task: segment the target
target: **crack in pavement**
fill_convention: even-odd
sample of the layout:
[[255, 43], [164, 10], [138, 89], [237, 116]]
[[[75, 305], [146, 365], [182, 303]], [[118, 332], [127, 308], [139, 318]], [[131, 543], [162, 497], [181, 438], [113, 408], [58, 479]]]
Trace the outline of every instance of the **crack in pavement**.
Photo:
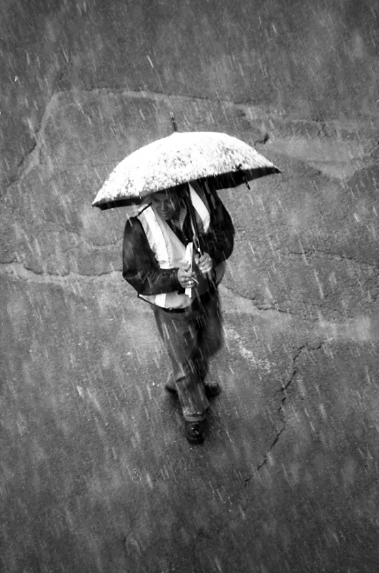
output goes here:
[[5, 263], [0, 263], [0, 274], [8, 277], [12, 279], [26, 281], [41, 283], [47, 283], [60, 284], [69, 282], [73, 280], [78, 281], [93, 282], [99, 280], [99, 281], [120, 279], [121, 275], [121, 271], [117, 270], [107, 271], [93, 275], [87, 275], [70, 271], [65, 274], [57, 274], [46, 272], [37, 272], [16, 261]]
[[[284, 406], [288, 396], [288, 390], [294, 381], [296, 376], [298, 373], [298, 367], [297, 362], [302, 354], [312, 351], [320, 350], [327, 341], [323, 340], [314, 345], [308, 342], [299, 347], [293, 356], [292, 361], [292, 371], [288, 380], [282, 387], [280, 390], [282, 397], [280, 405], [277, 411], [282, 423], [282, 427], [276, 434], [268, 450], [264, 456], [262, 462], [257, 467], [257, 472], [269, 461], [271, 453], [285, 430], [286, 425], [286, 421], [284, 417]], [[251, 479], [251, 476], [245, 479], [245, 483]]]
[[[355, 317], [345, 318], [341, 321], [324, 319], [321, 315], [317, 317], [303, 317], [274, 307], [258, 306], [253, 299], [240, 295], [224, 285], [219, 285], [219, 291], [222, 298], [225, 315], [239, 313], [257, 317], [270, 322], [276, 331], [289, 328], [304, 329], [309, 330], [312, 336], [325, 341], [336, 339], [346, 339], [358, 341], [373, 341], [378, 339], [378, 321], [372, 315], [359, 315]], [[0, 277], [3, 276], [13, 281], [18, 281], [45, 284], [55, 284], [65, 286], [72, 284], [76, 285], [81, 282], [86, 283], [92, 283], [96, 281], [106, 284], [119, 286], [124, 284], [121, 269], [114, 268], [95, 274], [85, 274], [73, 271], [60, 274], [43, 270], [37, 271], [27, 267], [27, 265], [14, 258], [0, 263]]]
[[47, 103], [38, 129], [32, 134], [35, 139], [35, 144], [20, 161], [17, 167], [16, 175], [5, 189], [5, 193], [12, 187], [17, 184], [35, 167], [40, 166], [40, 152], [44, 142], [44, 135], [47, 124], [54, 111], [57, 107], [59, 102], [59, 98], [62, 92], [55, 92]]
[[281, 249], [277, 249], [277, 251], [286, 254], [292, 255], [301, 256], [305, 258], [305, 262], [308, 263], [306, 256], [311, 257], [318, 254], [324, 255], [331, 258], [336, 258], [341, 261], [346, 261], [351, 262], [358, 265], [362, 265], [379, 271], [379, 266], [374, 263], [369, 263], [363, 260], [362, 261], [358, 260], [353, 257], [350, 257], [328, 251], [323, 251], [314, 247], [315, 248], [309, 249], [304, 249], [301, 251], [294, 251], [287, 249], [285, 250]]
[[[280, 120], [283, 124], [287, 123], [312, 124], [318, 125], [317, 121], [309, 119], [303, 120], [283, 117], [283, 114], [279, 113], [274, 110], [250, 103], [234, 101], [218, 98], [214, 99], [202, 96], [190, 96], [179, 94], [168, 94], [146, 90], [130, 90], [122, 88], [94, 88], [89, 90], [70, 90], [54, 92], [47, 103], [38, 129], [32, 134], [35, 140], [35, 144], [25, 155], [20, 161], [17, 167], [16, 174], [5, 190], [6, 191], [21, 180], [30, 172], [32, 168], [40, 165], [40, 152], [44, 142], [44, 135], [47, 124], [54, 111], [57, 107], [61, 98], [71, 94], [88, 94], [100, 97], [106, 97], [112, 95], [119, 95], [133, 99], [139, 99], [143, 98], [172, 104], [176, 102], [194, 102], [208, 102], [212, 104], [217, 104], [243, 112], [245, 118], [251, 121], [259, 121], [261, 125], [263, 120]], [[268, 131], [260, 126], [259, 130], [262, 136], [253, 143], [265, 144], [269, 139]], [[351, 131], [353, 134], [356, 129], [357, 121]], [[333, 120], [324, 124], [335, 124]]]
[[[283, 310], [275, 306], [270, 306], [265, 304], [259, 305], [256, 301], [255, 297], [250, 297], [241, 294], [235, 291], [230, 287], [221, 284], [218, 288], [221, 294], [225, 296], [233, 299], [234, 308], [229, 310], [231, 312], [236, 311], [240, 311], [247, 314], [260, 315], [264, 312], [267, 317], [276, 317], [281, 316], [282, 319], [286, 319], [289, 321], [296, 320], [306, 323], [315, 323], [319, 320], [316, 318], [304, 318], [288, 310]], [[296, 302], [295, 300], [290, 302]]]
[[[75, 90], [54, 92], [47, 103], [38, 129], [34, 131], [33, 135], [35, 142], [32, 148], [22, 157], [17, 166], [16, 173], [11, 179], [10, 183], [5, 188], [5, 192], [21, 181], [35, 167], [39, 166], [41, 157], [40, 153], [44, 143], [44, 134], [49, 120], [58, 106], [60, 99], [68, 94], [74, 93]], [[207, 101], [214, 104], [218, 103], [228, 107], [245, 110], [249, 109], [254, 106], [248, 106], [225, 100], [202, 97], [195, 97], [180, 95], [166, 94], [157, 92], [124, 90], [124, 88], [117, 89], [101, 88], [96, 88], [91, 90], [80, 90], [75, 93], [92, 94], [99, 97], [117, 94], [134, 99], [138, 99], [143, 98], [158, 101], [163, 101], [169, 103], [177, 101], [190, 102], [195, 102]], [[258, 113], [256, 119], [260, 117]], [[267, 134], [263, 134], [265, 138]]]
[[[233, 101], [229, 99], [224, 99], [219, 97], [215, 98], [197, 95], [188, 95], [162, 92], [147, 90], [131, 90], [124, 87], [115, 88], [109, 87], [102, 88], [96, 88], [76, 90], [62, 90], [56, 93], [67, 95], [75, 91], [75, 94], [88, 94], [96, 96], [122, 95], [134, 99], [138, 99], [142, 98], [169, 102], [173, 101], [194, 102], [208, 102], [212, 104], [220, 104], [230, 107], [234, 107], [243, 111], [247, 114], [248, 119], [261, 121], [262, 118], [279, 120], [284, 124], [312, 125], [320, 127], [320, 120], [308, 118], [304, 119], [299, 118], [285, 117], [283, 113], [267, 106], [257, 105], [251, 102], [241, 101]], [[341, 122], [341, 120], [329, 119], [322, 122], [324, 127], [333, 126], [340, 126], [342, 122], [349, 139], [351, 135], [356, 135], [357, 130], [357, 126], [365, 127], [367, 124], [366, 120], [358, 120]], [[251, 115], [253, 111], [256, 111], [256, 115]], [[322, 134], [322, 140], [326, 136]]]
[[[24, 281], [50, 283], [48, 282], [57, 283], [61, 281], [68, 281], [72, 278], [78, 280], [93, 281], [99, 279], [103, 280], [106, 279], [114, 280], [115, 277], [121, 276], [121, 270], [115, 270], [107, 271], [93, 275], [87, 275], [71, 271], [64, 274], [45, 272], [38, 272], [28, 267], [16, 260], [5, 262], [0, 262], [0, 274]], [[253, 299], [240, 295], [224, 285], [219, 286], [220, 293], [233, 298], [236, 308], [248, 314], [255, 314], [260, 315], [263, 310], [268, 317], [272, 311], [274, 316], [282, 315], [290, 320], [291, 318], [298, 319], [297, 315], [273, 307], [259, 306], [255, 304]], [[299, 320], [310, 323], [316, 322], [314, 320], [310, 320], [299, 318]], [[65, 251], [76, 249], [75, 245], [69, 247]]]

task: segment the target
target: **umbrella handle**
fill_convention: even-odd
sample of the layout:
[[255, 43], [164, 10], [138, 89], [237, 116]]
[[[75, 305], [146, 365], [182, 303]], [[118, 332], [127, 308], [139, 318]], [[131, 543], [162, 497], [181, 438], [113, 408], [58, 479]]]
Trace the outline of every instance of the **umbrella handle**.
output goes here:
[[[214, 269], [203, 274], [204, 277], [208, 282], [211, 288], [213, 288], [216, 286], [215, 273]], [[200, 248], [200, 246], [198, 236], [194, 236], [193, 241], [193, 247], [194, 245], [193, 253], [195, 253], [195, 250], [201, 256], [202, 252]]]

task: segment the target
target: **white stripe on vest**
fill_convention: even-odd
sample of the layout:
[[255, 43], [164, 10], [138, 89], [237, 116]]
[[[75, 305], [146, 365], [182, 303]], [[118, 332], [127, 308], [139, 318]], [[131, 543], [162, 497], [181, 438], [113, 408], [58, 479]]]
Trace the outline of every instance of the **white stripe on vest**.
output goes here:
[[204, 202], [198, 194], [189, 183], [190, 195], [191, 201], [195, 209], [199, 215], [202, 222], [203, 229], [205, 233], [208, 232], [210, 225], [210, 215], [209, 210]]

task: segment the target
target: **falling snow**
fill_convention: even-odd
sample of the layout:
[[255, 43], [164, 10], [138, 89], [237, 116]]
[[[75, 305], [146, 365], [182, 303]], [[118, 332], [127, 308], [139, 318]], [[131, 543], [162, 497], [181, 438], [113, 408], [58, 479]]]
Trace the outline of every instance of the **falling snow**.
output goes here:
[[[7, 572], [125, 573], [334, 572], [375, 572], [379, 558], [378, 539], [379, 324], [378, 129], [379, 8], [374, 1], [290, 2], [165, 0], [132, 2], [96, 0], [22, 2], [5, 0], [0, 25], [1, 210], [0, 265], [2, 316], [0, 482], [2, 552], [0, 570]], [[222, 132], [237, 137], [280, 168], [282, 173], [218, 192], [236, 225], [235, 247], [220, 289], [224, 320], [224, 347], [210, 365], [209, 380], [220, 384], [223, 392], [211, 402], [208, 432], [203, 446], [190, 446], [185, 440], [179, 402], [163, 389], [171, 371], [149, 307], [122, 278], [122, 238], [126, 219], [137, 214], [139, 207], [122, 207], [101, 212], [90, 204], [119, 161], [140, 148], [173, 133], [173, 116], [179, 132]]]

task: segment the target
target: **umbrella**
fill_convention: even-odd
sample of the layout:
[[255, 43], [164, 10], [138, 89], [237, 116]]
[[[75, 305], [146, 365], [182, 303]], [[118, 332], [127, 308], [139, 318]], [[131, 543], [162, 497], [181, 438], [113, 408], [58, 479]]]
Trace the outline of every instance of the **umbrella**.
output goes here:
[[278, 168], [249, 145], [235, 137], [223, 133], [213, 132], [175, 132], [170, 135], [153, 142], [130, 154], [116, 166], [98, 193], [92, 205], [104, 210], [110, 208], [138, 204], [151, 194], [197, 180], [210, 182], [214, 189], [230, 188], [260, 177], [274, 173], [281, 173]]

